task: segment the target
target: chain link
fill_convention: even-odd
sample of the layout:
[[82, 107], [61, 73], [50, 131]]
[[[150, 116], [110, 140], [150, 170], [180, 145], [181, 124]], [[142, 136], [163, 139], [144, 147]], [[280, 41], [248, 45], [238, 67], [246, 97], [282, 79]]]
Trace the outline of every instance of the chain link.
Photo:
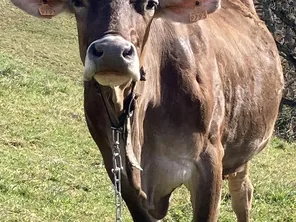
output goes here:
[[113, 167], [112, 172], [114, 176], [114, 184], [115, 198], [115, 202], [116, 222], [122, 222], [122, 203], [121, 184], [121, 172], [123, 169], [122, 160], [120, 152], [120, 136], [122, 132], [122, 128], [113, 128], [112, 126], [112, 131], [113, 147], [112, 151]]

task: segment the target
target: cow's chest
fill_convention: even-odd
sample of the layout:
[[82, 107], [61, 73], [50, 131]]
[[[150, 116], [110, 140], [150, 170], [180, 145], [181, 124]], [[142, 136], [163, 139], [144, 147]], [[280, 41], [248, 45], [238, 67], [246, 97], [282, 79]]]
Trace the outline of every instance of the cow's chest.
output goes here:
[[197, 179], [198, 173], [197, 167], [198, 161], [196, 158], [198, 152], [197, 145], [198, 137], [193, 135], [188, 136], [182, 133], [173, 137], [174, 133], [163, 135], [160, 133], [150, 140], [148, 144], [144, 144], [143, 149], [142, 161], [141, 162], [143, 167], [142, 178], [142, 189], [147, 195], [147, 202], [151, 209], [165, 196], [169, 195], [173, 190], [183, 184], [190, 186], [192, 181]]

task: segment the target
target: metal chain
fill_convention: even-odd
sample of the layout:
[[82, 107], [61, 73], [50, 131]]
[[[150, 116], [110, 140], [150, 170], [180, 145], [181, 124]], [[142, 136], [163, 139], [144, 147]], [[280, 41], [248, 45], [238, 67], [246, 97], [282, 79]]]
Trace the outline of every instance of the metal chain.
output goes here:
[[112, 172], [114, 176], [114, 184], [115, 198], [115, 202], [116, 222], [122, 222], [122, 203], [121, 184], [121, 171], [123, 170], [121, 154], [120, 153], [120, 135], [122, 131], [122, 128], [117, 128], [111, 127], [112, 131], [113, 147], [112, 151], [113, 167]]

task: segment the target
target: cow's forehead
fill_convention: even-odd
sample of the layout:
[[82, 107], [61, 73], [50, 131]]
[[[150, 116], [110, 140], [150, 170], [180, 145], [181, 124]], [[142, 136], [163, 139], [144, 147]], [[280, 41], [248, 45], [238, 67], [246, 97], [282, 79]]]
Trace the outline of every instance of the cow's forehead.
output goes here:
[[136, 3], [141, 2], [145, 2], [145, 0], [82, 0], [86, 3], [91, 4], [97, 4], [97, 5], [101, 3], [105, 3], [109, 2], [109, 3], [126, 4], [124, 3], [132, 4], [138, 2]]
[[119, 15], [122, 17], [130, 16], [131, 15], [127, 12], [130, 11], [136, 11], [140, 12], [140, 8], [141, 3], [143, 3], [147, 1], [145, 0], [83, 0], [86, 7], [82, 10], [78, 10], [77, 13], [83, 13], [84, 10], [86, 10], [94, 16], [100, 16], [100, 13], [105, 13], [103, 18], [113, 17], [117, 15]]

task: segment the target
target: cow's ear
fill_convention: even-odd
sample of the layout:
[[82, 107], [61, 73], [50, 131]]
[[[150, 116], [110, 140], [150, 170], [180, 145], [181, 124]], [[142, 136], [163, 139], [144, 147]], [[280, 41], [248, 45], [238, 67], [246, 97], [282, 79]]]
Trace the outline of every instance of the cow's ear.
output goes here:
[[62, 12], [68, 5], [67, 0], [10, 0], [13, 4], [29, 14], [37, 17], [44, 18], [51, 18], [56, 15]]
[[156, 12], [156, 17], [160, 17], [170, 19], [177, 22], [186, 23], [193, 23], [199, 20], [207, 18], [208, 14], [210, 14], [218, 10], [221, 6], [221, 0], [160, 0], [158, 9]]

